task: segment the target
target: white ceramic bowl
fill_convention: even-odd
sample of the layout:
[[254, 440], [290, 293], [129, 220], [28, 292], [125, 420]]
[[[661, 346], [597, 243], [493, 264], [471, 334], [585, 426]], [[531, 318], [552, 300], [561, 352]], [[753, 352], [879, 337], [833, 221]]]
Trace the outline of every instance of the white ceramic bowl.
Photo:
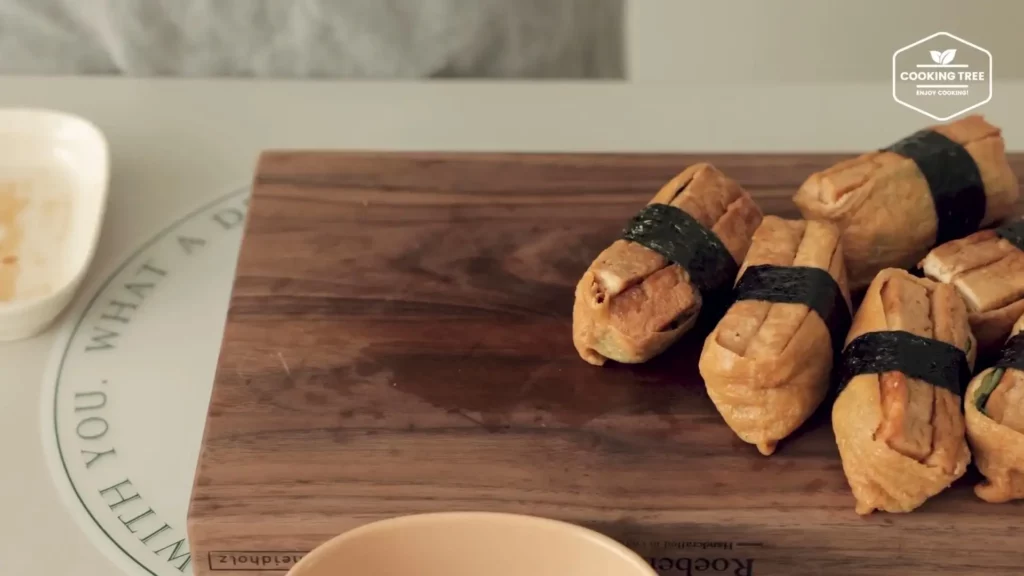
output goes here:
[[37, 109], [0, 109], [0, 342], [30, 337], [45, 329], [68, 304], [81, 282], [93, 258], [99, 238], [106, 206], [110, 165], [108, 143], [96, 125], [77, 116], [57, 111]]
[[372, 523], [341, 534], [311, 551], [289, 571], [287, 576], [635, 576], [657, 576], [656, 572], [634, 552], [610, 538], [580, 526], [531, 516], [476, 512], [455, 512], [406, 516]]

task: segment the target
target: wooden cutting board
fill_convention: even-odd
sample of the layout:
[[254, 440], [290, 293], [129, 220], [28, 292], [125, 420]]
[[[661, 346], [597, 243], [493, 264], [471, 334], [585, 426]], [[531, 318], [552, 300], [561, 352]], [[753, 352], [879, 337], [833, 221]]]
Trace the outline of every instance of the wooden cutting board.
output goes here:
[[[807, 175], [840, 159], [833, 155], [557, 155], [276, 152], [264, 154], [259, 165], [189, 512], [189, 533], [197, 575], [283, 574], [302, 554], [342, 531], [383, 517], [436, 511], [479, 510], [524, 513], [562, 519], [594, 528], [631, 545], [665, 575], [717, 574], [739, 576], [978, 574], [1020, 575], [1024, 558], [1024, 504], [985, 505], [972, 494], [976, 471], [911, 514], [856, 516], [825, 408], [769, 458], [734, 437], [706, 397], [696, 367], [703, 335], [691, 335], [646, 366], [593, 368], [578, 357], [570, 339], [574, 284], [591, 261], [667, 180], [693, 161], [710, 160], [750, 191], [768, 214], [797, 215], [789, 198]], [[1016, 173], [1024, 178], [1024, 156], [1013, 157]]]

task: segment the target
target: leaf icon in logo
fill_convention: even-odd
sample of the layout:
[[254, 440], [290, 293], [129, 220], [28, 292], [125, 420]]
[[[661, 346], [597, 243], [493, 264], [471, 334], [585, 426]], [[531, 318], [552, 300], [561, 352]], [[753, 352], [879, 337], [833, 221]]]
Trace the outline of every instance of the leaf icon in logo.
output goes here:
[[943, 54], [937, 50], [933, 50], [929, 52], [934, 63], [941, 64], [942, 62], [942, 58]]
[[953, 61], [956, 54], [956, 49], [949, 49], [941, 53], [941, 64], [948, 64]]

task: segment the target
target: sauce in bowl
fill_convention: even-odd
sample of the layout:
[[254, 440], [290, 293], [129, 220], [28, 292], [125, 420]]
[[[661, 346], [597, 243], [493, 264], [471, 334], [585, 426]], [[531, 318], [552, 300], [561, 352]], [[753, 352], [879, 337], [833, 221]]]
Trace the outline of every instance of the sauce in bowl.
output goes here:
[[12, 177], [0, 172], [0, 303], [45, 297], [60, 286], [66, 262], [70, 228], [71, 202], [68, 178], [59, 170], [49, 169]]

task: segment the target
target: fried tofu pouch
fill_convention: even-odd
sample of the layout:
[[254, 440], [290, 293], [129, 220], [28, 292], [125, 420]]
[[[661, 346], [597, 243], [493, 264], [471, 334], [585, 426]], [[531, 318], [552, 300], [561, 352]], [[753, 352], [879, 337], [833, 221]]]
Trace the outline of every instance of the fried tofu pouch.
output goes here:
[[[865, 515], [877, 510], [892, 512], [910, 512], [946, 488], [964, 473], [970, 460], [960, 396], [940, 387], [909, 377], [897, 370], [878, 374], [861, 374], [851, 379], [839, 394], [832, 411], [832, 422], [843, 468], [856, 501], [856, 513]], [[903, 270], [887, 269], [880, 272], [869, 287], [853, 322], [846, 345], [862, 334], [873, 331], [900, 330], [949, 343], [966, 352], [969, 365], [973, 368], [975, 346], [969, 329], [965, 305], [952, 287], [913, 276]]]
[[[825, 321], [805, 304], [742, 300], [734, 303], [705, 341], [699, 364], [708, 394], [729, 427], [744, 441], [755, 445], [763, 455], [772, 455], [778, 442], [793, 432], [813, 413], [827, 393], [833, 361], [833, 344]], [[787, 220], [771, 215], [765, 217], [756, 232], [739, 274], [740, 279], [747, 267], [761, 265], [816, 267], [827, 271], [838, 284], [849, 308], [850, 302], [838, 229], [831, 223], [800, 220]]]
[[[979, 471], [985, 476], [985, 480], [974, 488], [976, 495], [987, 502], [998, 503], [1024, 498], [1024, 373], [1017, 368], [988, 368], [973, 378], [967, 389], [965, 399], [965, 416], [968, 438]], [[1011, 331], [1015, 335], [1024, 330], [1024, 315], [1017, 320]]]
[[926, 277], [952, 285], [966, 302], [971, 327], [982, 353], [998, 349], [1008, 336], [1015, 322], [1024, 312], [1024, 253], [1012, 243], [1001, 237], [993, 230], [984, 230], [961, 239], [950, 241], [931, 250], [919, 264]]
[[[840, 228], [851, 290], [858, 290], [868, 285], [877, 272], [886, 267], [911, 268], [936, 244], [938, 220], [927, 181], [913, 160], [892, 152], [874, 151], [842, 162], [808, 177], [793, 197], [804, 218], [831, 221]], [[986, 207], [981, 228], [1005, 218], [1011, 213], [1019, 195], [1018, 182], [1006, 159], [1004, 142], [1000, 130], [976, 114], [951, 123], [930, 128], [965, 147], [979, 169], [986, 198]]]
[[[688, 272], [656, 252], [630, 240], [618, 239], [599, 254], [583, 275], [576, 288], [573, 312], [573, 342], [580, 356], [592, 365], [603, 365], [608, 359], [623, 363], [642, 363], [661, 353], [694, 325], [702, 307], [702, 294], [691, 282]], [[761, 222], [762, 213], [750, 196], [734, 181], [710, 164], [700, 163], [689, 167], [665, 184], [648, 204], [667, 204], [685, 211], [719, 238], [737, 264], [745, 257], [754, 231]]]

